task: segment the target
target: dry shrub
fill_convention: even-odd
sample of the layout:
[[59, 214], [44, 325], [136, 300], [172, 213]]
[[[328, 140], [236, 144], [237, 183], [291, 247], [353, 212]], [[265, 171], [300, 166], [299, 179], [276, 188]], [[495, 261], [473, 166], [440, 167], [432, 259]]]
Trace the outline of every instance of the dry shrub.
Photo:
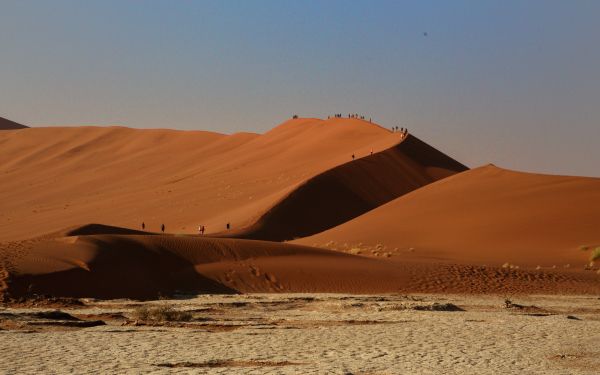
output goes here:
[[170, 304], [163, 304], [159, 305], [142, 305], [134, 309], [133, 316], [136, 320], [161, 322], [166, 321], [188, 321], [192, 319], [192, 313], [185, 311], [181, 311], [175, 310]]

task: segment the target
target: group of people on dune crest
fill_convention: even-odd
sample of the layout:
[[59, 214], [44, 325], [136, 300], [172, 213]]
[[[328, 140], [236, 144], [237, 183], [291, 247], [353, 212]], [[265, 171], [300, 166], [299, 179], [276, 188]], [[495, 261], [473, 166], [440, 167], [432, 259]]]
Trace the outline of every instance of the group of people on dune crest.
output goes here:
[[395, 126], [393, 127], [391, 127], [391, 131], [394, 132], [400, 132], [404, 138], [408, 133], [408, 132], [407, 128]]
[[[348, 117], [346, 118], [358, 119], [362, 120], [366, 120], [365, 116], [364, 116], [357, 114], [348, 114]], [[343, 118], [342, 114], [335, 114], [332, 116], [328, 116], [327, 119], [330, 119], [331, 117], [336, 118]], [[372, 122], [372, 120], [370, 117], [367, 121]]]

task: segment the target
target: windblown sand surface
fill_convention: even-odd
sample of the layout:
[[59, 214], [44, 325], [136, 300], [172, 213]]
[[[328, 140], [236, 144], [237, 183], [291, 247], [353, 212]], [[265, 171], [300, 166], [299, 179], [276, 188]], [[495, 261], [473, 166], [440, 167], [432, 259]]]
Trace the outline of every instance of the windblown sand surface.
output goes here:
[[[600, 300], [596, 297], [523, 296], [506, 301], [506, 296], [410, 295], [383, 295], [377, 296], [312, 294], [308, 295], [263, 294], [238, 296], [203, 296], [184, 300], [158, 301], [143, 303], [125, 300], [99, 302], [88, 299], [83, 306], [63, 307], [59, 313], [43, 307], [9, 308], [0, 311], [0, 372], [29, 374], [46, 373], [126, 373], [163, 373], [322, 374], [439, 374], [446, 373], [479, 374], [595, 374], [600, 366], [600, 352], [597, 333], [600, 329]], [[163, 315], [151, 316], [144, 320], [142, 306], [163, 311]], [[167, 316], [169, 310], [170, 321], [162, 321], [157, 318]]]
[[536, 268], [575, 268], [580, 270], [589, 265], [591, 252], [600, 245], [600, 178], [554, 176], [515, 172], [489, 165], [458, 174], [416, 190], [333, 229], [294, 242], [300, 244], [340, 249], [381, 246], [382, 252], [394, 249], [403, 254], [402, 259], [409, 258], [432, 262], [443, 262], [463, 264]]
[[600, 277], [596, 267], [574, 268], [515, 269], [496, 266], [476, 266], [425, 259], [410, 252], [362, 247], [359, 255], [352, 249], [331, 250], [274, 242], [197, 236], [149, 235], [114, 227], [91, 225], [32, 240], [5, 243], [0, 252], [0, 267], [6, 271], [0, 278], [0, 290], [5, 298], [29, 298], [40, 295], [106, 298], [150, 298], [182, 292], [195, 293], [308, 292], [366, 293], [414, 292], [525, 293], [600, 293]]
[[[359, 119], [292, 119], [262, 135], [243, 133], [228, 136], [214, 133], [117, 128], [39, 128], [0, 132], [0, 297], [12, 301], [43, 296], [148, 299], [180, 293], [322, 292], [348, 293], [413, 293], [417, 292], [472, 293], [600, 293], [599, 265], [590, 261], [591, 254], [600, 244], [600, 179], [515, 173], [491, 166], [471, 170], [412, 135], [404, 136]], [[199, 224], [207, 226], [207, 236], [194, 235]], [[161, 223], [167, 224], [167, 234], [157, 234]], [[140, 229], [141, 221], [147, 224], [146, 232]], [[290, 243], [278, 242], [305, 236]]]
[[[0, 241], [26, 239], [68, 227], [97, 222], [137, 229], [145, 221], [147, 230], [157, 232], [163, 222], [168, 233], [197, 233], [198, 225], [204, 225], [207, 233], [224, 232], [228, 222], [240, 237], [275, 240], [292, 239], [333, 227], [421, 186], [467, 168], [412, 136], [404, 141], [402, 135], [365, 121], [353, 119], [293, 119], [262, 135], [246, 133], [228, 135], [199, 131], [142, 130], [114, 127], [35, 128], [0, 133], [0, 226]], [[358, 160], [350, 164], [353, 153]]]

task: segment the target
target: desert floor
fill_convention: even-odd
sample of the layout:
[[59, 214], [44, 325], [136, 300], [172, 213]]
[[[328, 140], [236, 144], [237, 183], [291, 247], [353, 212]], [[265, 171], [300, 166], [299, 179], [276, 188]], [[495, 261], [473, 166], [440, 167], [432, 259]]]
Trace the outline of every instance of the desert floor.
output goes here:
[[[209, 295], [178, 299], [141, 302], [130, 300], [81, 300], [29, 301], [0, 308], [0, 373], [171, 373], [318, 374], [501, 374], [516, 373], [539, 374], [593, 374], [600, 368], [600, 298], [595, 296], [413, 295], [251, 294], [247, 295]], [[171, 317], [172, 321], [161, 321], [151, 317], [142, 319], [140, 306], [160, 307], [189, 312], [188, 316]], [[66, 314], [46, 314], [58, 310]]]

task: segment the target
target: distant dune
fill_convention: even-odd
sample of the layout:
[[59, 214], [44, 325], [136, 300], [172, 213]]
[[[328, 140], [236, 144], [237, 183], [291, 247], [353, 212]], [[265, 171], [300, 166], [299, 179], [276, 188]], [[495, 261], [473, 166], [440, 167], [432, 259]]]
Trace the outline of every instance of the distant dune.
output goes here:
[[330, 242], [354, 244], [381, 244], [391, 248], [398, 248], [404, 258], [464, 264], [499, 266], [509, 262], [513, 266], [573, 268], [580, 270], [589, 262], [591, 248], [600, 247], [600, 178], [553, 176], [509, 171], [490, 165], [461, 173], [414, 191], [333, 229], [296, 241], [300, 244], [321, 245]]
[[4, 118], [0, 117], [0, 130], [12, 130], [19, 129], [28, 128], [27, 126], [14, 122]]
[[[222, 233], [230, 222], [231, 232], [249, 238], [282, 240], [309, 235], [337, 225], [416, 188], [467, 168], [411, 136], [403, 143], [401, 135], [361, 119], [292, 119], [262, 135], [243, 133], [228, 135], [199, 131], [143, 130], [115, 127], [33, 128], [18, 132], [0, 133], [0, 197], [0, 223], [4, 229], [0, 234], [0, 241], [24, 239], [91, 222], [99, 222], [138, 229], [144, 221], [148, 230], [157, 232], [163, 222], [168, 233], [196, 233], [199, 225], [204, 225], [207, 233]], [[330, 201], [332, 196], [337, 197], [337, 203]]]

